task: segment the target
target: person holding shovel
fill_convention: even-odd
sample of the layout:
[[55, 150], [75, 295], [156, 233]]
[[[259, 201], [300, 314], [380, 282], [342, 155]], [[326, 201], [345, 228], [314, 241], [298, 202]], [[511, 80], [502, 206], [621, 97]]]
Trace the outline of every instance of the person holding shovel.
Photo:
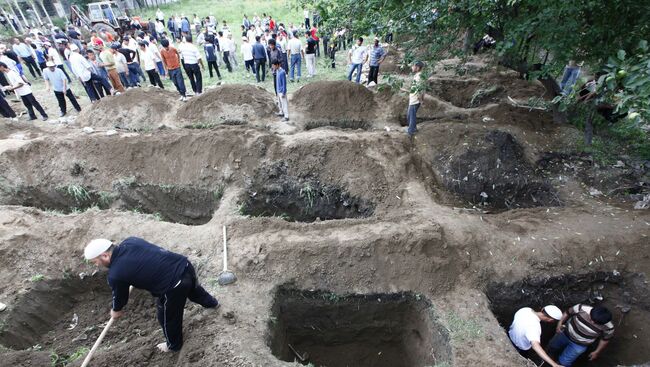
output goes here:
[[162, 328], [166, 341], [156, 346], [161, 352], [179, 351], [183, 345], [182, 326], [184, 307], [187, 299], [204, 307], [216, 309], [220, 306], [219, 302], [200, 285], [194, 268], [187, 257], [169, 251], [136, 237], [129, 237], [116, 246], [108, 239], [94, 239], [85, 248], [83, 257], [96, 265], [108, 268], [108, 282], [112, 290], [112, 308], [110, 312], [111, 318], [116, 319], [122, 316], [129, 297], [129, 287], [147, 290], [154, 296], [158, 298], [157, 305], [157, 311], [158, 320]]

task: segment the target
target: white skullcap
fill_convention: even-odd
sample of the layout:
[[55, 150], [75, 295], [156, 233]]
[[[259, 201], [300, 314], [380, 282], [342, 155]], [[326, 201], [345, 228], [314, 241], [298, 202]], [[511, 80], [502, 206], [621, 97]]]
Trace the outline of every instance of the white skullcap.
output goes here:
[[559, 321], [562, 317], [562, 312], [557, 306], [551, 305], [546, 305], [543, 310], [546, 314], [552, 318]]
[[95, 258], [102, 254], [103, 252], [107, 251], [112, 244], [111, 240], [105, 239], [94, 239], [85, 247], [84, 252], [84, 256], [86, 260], [90, 260]]

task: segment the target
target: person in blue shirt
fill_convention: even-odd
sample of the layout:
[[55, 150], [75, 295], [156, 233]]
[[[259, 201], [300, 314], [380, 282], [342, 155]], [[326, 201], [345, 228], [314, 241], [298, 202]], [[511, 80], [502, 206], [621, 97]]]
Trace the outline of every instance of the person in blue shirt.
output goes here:
[[183, 17], [181, 21], [181, 34], [187, 37], [192, 37], [191, 29], [190, 27], [190, 23], [187, 17]]
[[[256, 79], [259, 84], [260, 81], [264, 82], [266, 73], [266, 64], [267, 56], [265, 47], [261, 44], [260, 39], [260, 35], [255, 37], [256, 42], [253, 46], [253, 54], [255, 71]], [[260, 75], [260, 69], [261, 71], [261, 78]]]
[[39, 50], [35, 44], [31, 44], [31, 46], [35, 53], [39, 67], [42, 70], [46, 68], [46, 61], [45, 56], [42, 50]]
[[213, 76], [213, 67], [219, 79], [221, 80], [221, 76], [217, 62], [217, 48], [215, 44], [215, 37], [211, 34], [207, 34], [207, 30], [205, 39], [204, 50], [206, 55], [207, 67], [209, 71], [210, 78], [214, 77]]
[[278, 101], [278, 105], [280, 112], [276, 115], [283, 116], [283, 121], [288, 121], [289, 119], [288, 105], [287, 92], [287, 83], [286, 72], [281, 66], [281, 60], [275, 58], [272, 63], [272, 69], [276, 76], [276, 86]]
[[218, 308], [220, 303], [200, 285], [194, 268], [190, 261], [185, 256], [171, 252], [137, 237], [129, 237], [116, 246], [108, 239], [94, 239], [84, 248], [84, 257], [96, 265], [108, 268], [108, 283], [112, 290], [112, 307], [110, 313], [111, 318], [116, 319], [122, 316], [129, 297], [129, 286], [149, 291], [157, 299], [157, 316], [164, 333], [166, 341], [157, 345], [158, 349], [163, 352], [180, 350], [183, 344], [182, 327], [184, 308], [187, 299], [206, 308]]

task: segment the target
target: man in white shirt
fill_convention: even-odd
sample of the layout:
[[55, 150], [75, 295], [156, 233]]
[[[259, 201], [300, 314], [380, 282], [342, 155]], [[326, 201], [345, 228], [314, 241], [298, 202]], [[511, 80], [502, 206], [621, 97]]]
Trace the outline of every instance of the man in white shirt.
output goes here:
[[164, 22], [165, 18], [164, 19], [164, 14], [159, 7], [156, 12], [156, 19], [161, 22]]
[[255, 74], [254, 63], [252, 44], [248, 42], [248, 38], [244, 37], [242, 39], [241, 51], [243, 60], [244, 60], [246, 71], [246, 77], [250, 77], [249, 70], [253, 75]]
[[301, 81], [300, 80], [301, 74], [301, 62], [304, 57], [304, 51], [302, 45], [302, 43], [295, 33], [288, 43], [287, 46], [288, 57], [290, 61], [290, 82], [294, 82], [294, 71], [297, 67], [297, 82]]
[[[71, 45], [70, 51], [71, 51], [69, 59], [71, 69], [74, 75], [77, 76], [83, 85], [92, 103], [100, 99], [99, 93], [96, 90], [93, 81], [93, 72], [92, 74], [93, 67], [89, 61], [79, 53], [79, 48], [75, 45]], [[99, 76], [95, 75], [95, 80], [100, 80]]]
[[348, 80], [351, 81], [354, 71], [357, 70], [356, 83], [359, 84], [362, 72], [362, 68], [368, 58], [368, 53], [367, 48], [363, 46], [363, 38], [359, 37], [356, 45], [352, 47], [348, 53], [348, 64], [351, 65], [348, 75]]
[[164, 89], [160, 76], [156, 69], [156, 65], [155, 54], [151, 49], [155, 47], [155, 45], [149, 45], [144, 41], [139, 42], [139, 48], [138, 52], [142, 65], [148, 76], [151, 85], [158, 88]]
[[0, 62], [0, 72], [4, 72], [9, 85], [2, 87], [2, 91], [14, 91], [21, 99], [28, 111], [30, 117], [29, 120], [34, 120], [37, 118], [34, 112], [34, 107], [41, 115], [43, 121], [47, 120], [48, 116], [40, 104], [35, 98], [30, 87], [16, 71], [11, 69], [4, 63]]
[[197, 47], [192, 42], [192, 38], [188, 36], [178, 47], [178, 51], [181, 55], [184, 63], [184, 67], [192, 88], [196, 96], [202, 94], [202, 75], [201, 71], [204, 67], [203, 61], [200, 53]]
[[227, 46], [229, 51], [229, 60], [233, 68], [239, 67], [236, 58], [236, 45], [233, 39], [232, 40], [232, 35], [233, 34], [229, 33], [226, 37]]
[[562, 317], [562, 311], [557, 307], [553, 305], [548, 305], [539, 311], [535, 311], [531, 308], [526, 307], [521, 309], [516, 312], [508, 333], [511, 341], [520, 352], [526, 356], [535, 356], [530, 354], [531, 349], [533, 351], [547, 363], [552, 367], [563, 367], [554, 361], [544, 350], [541, 344], [541, 332], [542, 334], [541, 322], [558, 322]]

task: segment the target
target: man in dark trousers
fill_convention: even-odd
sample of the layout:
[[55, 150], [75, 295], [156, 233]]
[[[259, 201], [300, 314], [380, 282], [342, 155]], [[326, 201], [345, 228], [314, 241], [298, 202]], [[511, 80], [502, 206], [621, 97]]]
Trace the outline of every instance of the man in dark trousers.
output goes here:
[[215, 308], [220, 307], [218, 301], [200, 286], [193, 266], [185, 256], [171, 252], [137, 237], [129, 237], [116, 246], [109, 239], [93, 239], [85, 248], [83, 257], [96, 265], [108, 268], [108, 282], [112, 290], [112, 308], [110, 312], [111, 318], [117, 319], [123, 315], [123, 308], [127, 304], [129, 296], [129, 287], [147, 290], [158, 299], [157, 303], [158, 319], [167, 341], [156, 345], [161, 352], [179, 351], [183, 345], [182, 326], [184, 307], [187, 299], [206, 308]]
[[[266, 50], [260, 41], [261, 39], [259, 35], [255, 37], [256, 42], [253, 46], [253, 51], [254, 63], [256, 79], [259, 84], [260, 81], [264, 82], [266, 73], [266, 65], [267, 57]], [[260, 75], [260, 69], [261, 71], [261, 78]]]

